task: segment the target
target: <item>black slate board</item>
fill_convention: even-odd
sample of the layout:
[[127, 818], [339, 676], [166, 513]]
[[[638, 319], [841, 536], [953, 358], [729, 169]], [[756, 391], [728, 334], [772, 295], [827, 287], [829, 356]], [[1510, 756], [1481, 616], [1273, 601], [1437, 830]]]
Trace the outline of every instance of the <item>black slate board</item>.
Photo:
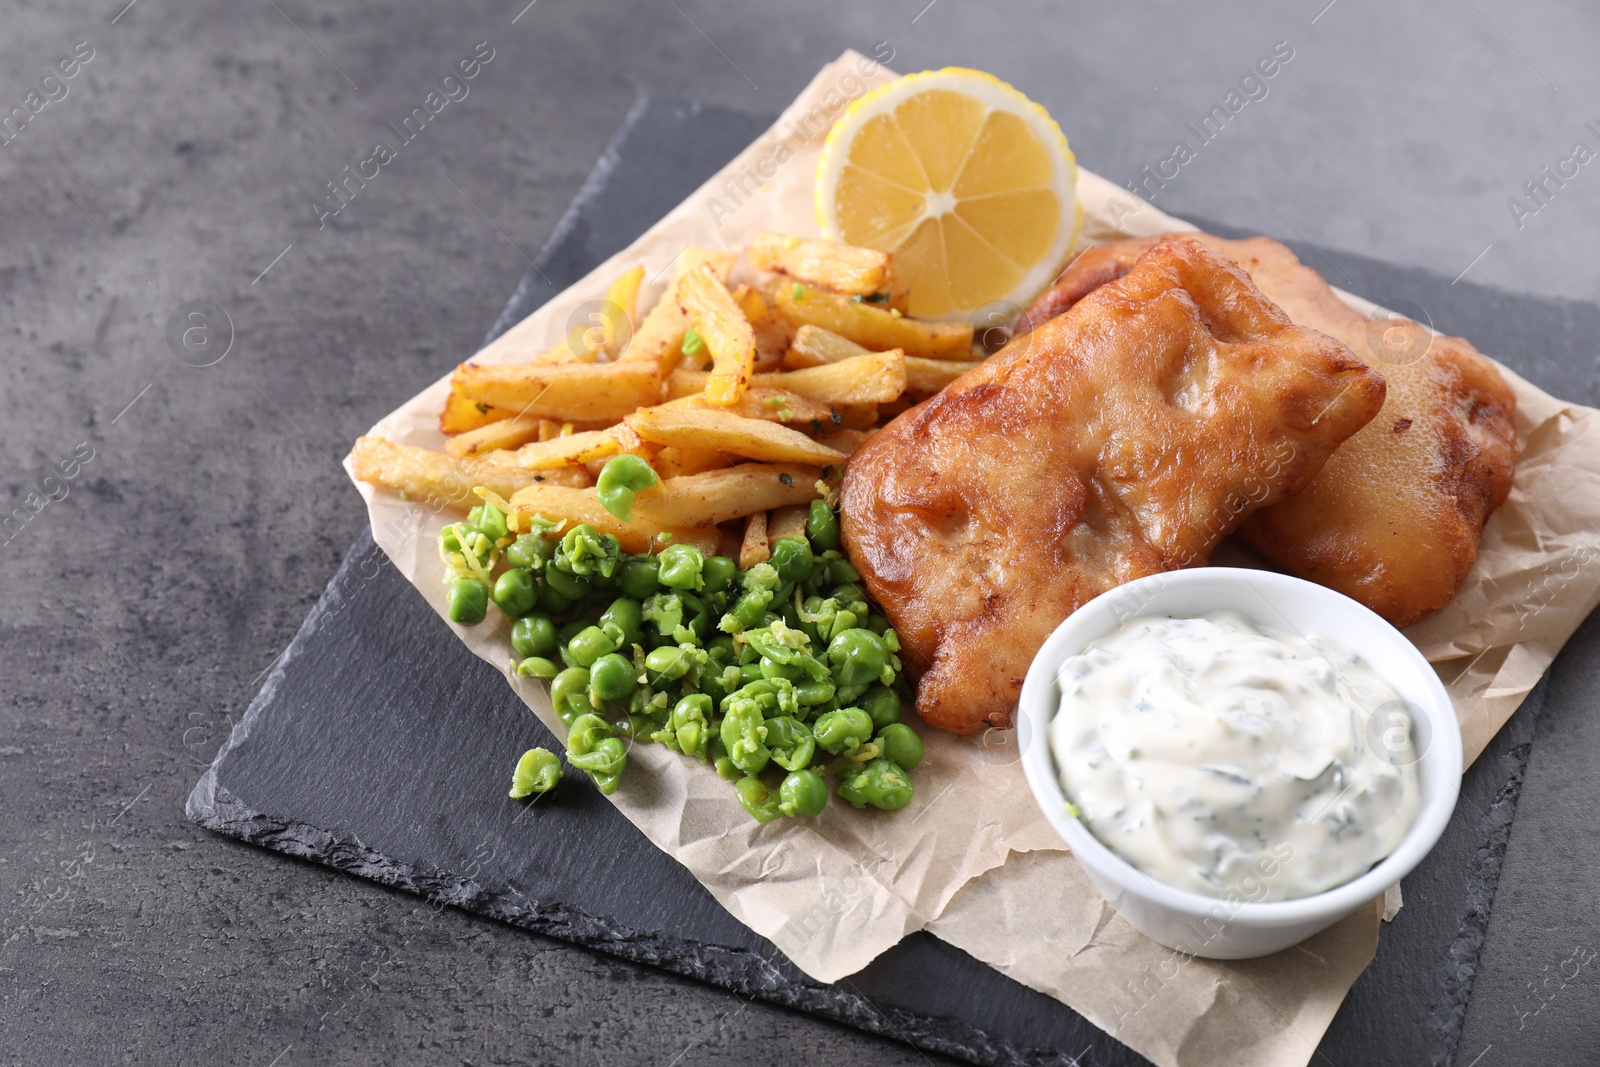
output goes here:
[[[557, 803], [508, 802], [502, 792], [510, 758], [530, 746], [556, 743], [489, 666], [467, 652], [365, 535], [355, 546], [189, 800], [189, 817], [211, 829], [559, 938], [982, 1064], [1134, 1065], [1147, 1062], [1057, 1002], [1019, 985], [927, 934], [913, 935], [857, 975], [831, 986], [813, 982], [723, 910], [683, 867], [659, 851], [592, 789], [564, 788]], [[1542, 685], [1464, 778], [1461, 804], [1442, 842], [1405, 884], [1406, 904], [1321, 1044], [1332, 1063], [1448, 1063], [1454, 1054], [1543, 693]], [[493, 337], [632, 239], [765, 128], [771, 120], [654, 95], [641, 98], [489, 336]], [[1341, 286], [1468, 336], [1547, 388], [1586, 400], [1593, 386], [1584, 339], [1600, 334], [1600, 308], [1511, 296], [1349, 255], [1299, 248], [1301, 256]], [[1538, 354], [1518, 350], [1518, 338], [1539, 338]]]

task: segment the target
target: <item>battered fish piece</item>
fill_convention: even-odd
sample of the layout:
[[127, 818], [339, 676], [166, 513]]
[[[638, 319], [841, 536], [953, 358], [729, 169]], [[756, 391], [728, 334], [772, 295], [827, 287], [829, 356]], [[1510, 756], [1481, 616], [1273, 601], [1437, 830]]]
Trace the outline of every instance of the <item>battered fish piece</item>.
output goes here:
[[854, 453], [842, 486], [842, 531], [848, 556], [897, 630], [909, 670], [920, 677], [916, 709], [930, 724], [960, 733], [1010, 726], [1025, 670], [1045, 638], [1067, 615], [1094, 596], [1137, 577], [1204, 563], [1214, 546], [1254, 509], [1306, 485], [1332, 450], [1369, 420], [1383, 403], [1384, 381], [1334, 339], [1293, 324], [1259, 292], [1240, 268], [1198, 242], [1176, 238], [1151, 249], [1132, 269], [889, 424]]
[[[1494, 366], [1463, 339], [1432, 334], [1408, 320], [1371, 322], [1342, 302], [1325, 281], [1282, 244], [1259, 236], [1238, 242], [1196, 233], [1189, 235], [1233, 259], [1247, 270], [1258, 287], [1296, 323], [1336, 337], [1374, 365], [1389, 383], [1385, 404], [1375, 419], [1336, 452], [1311, 484], [1293, 498], [1255, 513], [1239, 532], [1244, 540], [1281, 569], [1348, 594], [1398, 626], [1407, 626], [1449, 603], [1475, 561], [1483, 525], [1510, 492], [1516, 451], [1514, 395]], [[1159, 238], [1118, 242], [1087, 250], [1023, 316], [1017, 329], [1022, 332], [1064, 311], [1098, 287], [1126, 273]]]

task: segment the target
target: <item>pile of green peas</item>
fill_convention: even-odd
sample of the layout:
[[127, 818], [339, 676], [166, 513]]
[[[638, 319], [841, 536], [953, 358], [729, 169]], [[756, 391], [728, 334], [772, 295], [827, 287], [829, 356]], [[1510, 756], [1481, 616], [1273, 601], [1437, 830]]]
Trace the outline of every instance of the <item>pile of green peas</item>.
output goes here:
[[484, 621], [491, 601], [512, 623], [516, 673], [548, 680], [553, 708], [569, 729], [565, 760], [609, 795], [621, 781], [630, 740], [655, 741], [709, 764], [732, 785], [743, 808], [758, 821], [820, 814], [833, 792], [857, 808], [899, 809], [915, 795], [909, 773], [924, 757], [920, 736], [899, 719], [912, 690], [904, 677], [897, 634], [868, 600], [859, 575], [840, 552], [838, 512], [819, 499], [810, 505], [805, 537], [774, 540], [768, 561], [741, 571], [730, 557], [704, 555], [696, 546], [669, 543], [651, 555], [622, 554], [616, 538], [581, 524], [556, 537], [554, 524], [535, 517], [528, 532], [512, 533], [505, 513], [487, 502], [441, 532], [438, 546], [449, 570], [448, 617], [465, 626]]

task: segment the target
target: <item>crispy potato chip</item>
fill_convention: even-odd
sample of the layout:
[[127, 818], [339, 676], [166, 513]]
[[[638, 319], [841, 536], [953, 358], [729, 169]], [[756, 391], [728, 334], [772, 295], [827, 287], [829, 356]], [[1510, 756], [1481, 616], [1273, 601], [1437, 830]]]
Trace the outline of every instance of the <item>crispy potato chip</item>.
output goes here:
[[787, 275], [800, 281], [821, 286], [848, 295], [871, 296], [888, 293], [891, 259], [889, 253], [828, 240], [807, 239], [764, 231], [757, 234], [747, 250], [747, 256], [757, 269]]
[[981, 365], [981, 361], [955, 360], [938, 360], [919, 357], [906, 357], [904, 361], [907, 384], [907, 391], [924, 395], [938, 392], [963, 374]]
[[754, 373], [755, 339], [752, 325], [723, 282], [705, 265], [679, 279], [676, 292], [679, 304], [702, 339], [713, 364], [704, 392], [708, 402], [726, 405], [736, 402], [748, 386]]
[[523, 415], [503, 419], [450, 437], [445, 444], [445, 451], [452, 456], [462, 457], [515, 448], [539, 438], [541, 424], [545, 421], [536, 416]]
[[695, 545], [708, 554], [716, 552], [720, 545], [720, 532], [713, 527], [689, 528], [673, 528], [643, 520], [636, 509], [631, 522], [621, 522], [601, 505], [594, 490], [544, 484], [522, 488], [508, 499], [519, 518], [538, 515], [561, 524], [560, 531], [584, 522], [597, 530], [617, 537], [623, 550], [634, 553], [653, 552], [670, 543], [687, 543]]
[[820, 474], [820, 467], [794, 464], [751, 464], [664, 480], [659, 486], [639, 493], [634, 502], [635, 517], [664, 526], [689, 527], [713, 525], [785, 505], [805, 503], [818, 495], [815, 486]]
[[666, 375], [679, 361], [685, 331], [690, 324], [688, 317], [679, 305], [676, 290], [682, 278], [701, 266], [709, 266], [716, 277], [725, 284], [736, 258], [735, 254], [691, 246], [680, 255], [674, 278], [658, 303], [642, 320], [620, 359], [627, 361], [654, 361], [662, 375]]
[[808, 324], [796, 328], [790, 348], [784, 359], [784, 366], [788, 369], [799, 369], [827, 364], [867, 353], [868, 349], [846, 338], [816, 326]]
[[643, 265], [632, 268], [623, 274], [612, 285], [605, 296], [606, 309], [602, 325], [601, 350], [609, 357], [614, 359], [619, 353], [626, 339], [631, 337], [634, 325], [637, 321], [637, 297], [644, 275]]
[[866, 429], [841, 429], [833, 433], [818, 438], [819, 442], [848, 456], [852, 454], [876, 432], [876, 427]]
[[359, 480], [401, 492], [425, 501], [464, 507], [475, 506], [479, 501], [473, 490], [480, 486], [508, 498], [519, 490], [535, 484], [534, 473], [511, 464], [486, 459], [455, 457], [439, 452], [393, 443], [381, 438], [361, 437], [356, 441], [351, 454], [354, 475]]
[[[796, 371], [754, 375], [752, 388], [778, 389], [833, 406], [885, 402], [899, 397], [905, 388], [904, 358], [898, 350], [874, 352], [832, 363]], [[668, 385], [668, 395], [688, 396], [700, 391], [709, 376], [702, 372], [680, 370], [673, 373]]]
[[478, 402], [516, 410], [522, 415], [544, 416], [571, 421], [616, 422], [639, 407], [659, 402], [662, 396], [660, 376], [654, 363], [641, 362], [481, 365], [469, 363], [457, 367], [456, 380], [462, 393]]
[[611, 457], [619, 451], [618, 437], [611, 430], [594, 430], [568, 434], [545, 441], [523, 445], [515, 454], [515, 462], [521, 467], [538, 470], [542, 469], [586, 464], [592, 461]]
[[908, 354], [933, 358], [970, 359], [973, 328], [970, 323], [951, 323], [918, 321], [885, 309], [822, 290], [796, 284], [777, 288], [776, 297], [779, 313], [798, 327], [809, 324], [826, 329], [875, 351], [899, 349]]
[[844, 455], [820, 445], [805, 434], [766, 419], [749, 418], [724, 410], [686, 406], [667, 405], [640, 410], [626, 420], [626, 424], [643, 439], [657, 444], [709, 448], [725, 453], [771, 463], [804, 463], [825, 464], [844, 460]]
[[805, 539], [809, 507], [802, 505], [791, 505], [773, 510], [768, 517], [767, 532], [769, 543], [785, 538]]
[[696, 446], [664, 446], [657, 453], [652, 463], [659, 477], [664, 479], [680, 477], [733, 466], [737, 458], [713, 448]]
[[658, 406], [708, 408], [727, 411], [747, 417], [813, 427], [813, 432], [830, 425], [842, 425], [842, 415], [838, 408], [783, 390], [757, 386], [747, 389], [737, 404], [731, 406], [713, 405], [703, 399], [704, 372], [674, 371], [668, 382], [669, 401]]
[[738, 557], [738, 564], [741, 569], [747, 569], [770, 559], [770, 551], [768, 543], [768, 517], [766, 511], [758, 511], [747, 517], [744, 534]]
[[470, 431], [516, 416], [516, 410], [503, 408], [473, 400], [460, 391], [453, 379], [451, 391], [440, 417], [440, 430], [449, 436]]

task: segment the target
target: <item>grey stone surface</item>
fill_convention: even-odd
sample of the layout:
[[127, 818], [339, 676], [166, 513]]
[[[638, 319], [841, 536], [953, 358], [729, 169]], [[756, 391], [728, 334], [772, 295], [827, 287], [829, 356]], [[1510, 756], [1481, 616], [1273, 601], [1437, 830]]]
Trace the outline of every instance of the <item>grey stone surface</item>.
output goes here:
[[[94, 57], [0, 152], [0, 298], [6, 342], [0, 372], [0, 487], [6, 510], [54, 495], [0, 553], [0, 1056], [13, 1063], [744, 1062], [921, 1063], [915, 1051], [458, 914], [321, 868], [288, 863], [217, 839], [183, 820], [182, 799], [357, 535], [364, 517], [335, 462], [354, 436], [473, 347], [641, 88], [660, 88], [750, 110], [778, 108], [840, 48], [890, 41], [901, 70], [955, 63], [993, 68], [1057, 113], [1086, 166], [1131, 180], [1280, 38], [1297, 56], [1158, 199], [1164, 207], [1435, 269], [1471, 279], [1526, 291], [1593, 299], [1600, 265], [1590, 252], [1600, 184], [1587, 165], [1518, 231], [1504, 202], [1585, 134], [1600, 77], [1591, 61], [1600, 12], [1556, 3], [1225, 5], [863, 5], [565, 4], [392, 2], [322, 9], [303, 3], [66, 2], [9, 4], [0, 35], [0, 113], [9, 113], [79, 41]], [[482, 40], [496, 58], [322, 231], [312, 205]], [[237, 334], [225, 359], [204, 369], [178, 362], [164, 337], [172, 310], [197, 298], [225, 307]], [[1560, 862], [1513, 831], [1508, 864], [1531, 894], [1592, 882], [1592, 841], [1557, 836]], [[1581, 804], [1593, 763], [1534, 753], [1528, 779], [1558, 813]], [[1587, 970], [1532, 1025], [1554, 1035], [1580, 1025]], [[1519, 1051], [1469, 1014], [1463, 1043], [1495, 1044], [1483, 1064], [1531, 1062]], [[1568, 719], [1542, 728], [1583, 755], [1582, 723]], [[1501, 956], [1529, 970], [1565, 957], [1517, 956], [1515, 938]], [[40, 486], [63, 461], [78, 474]], [[81, 442], [94, 458], [70, 467]]]

